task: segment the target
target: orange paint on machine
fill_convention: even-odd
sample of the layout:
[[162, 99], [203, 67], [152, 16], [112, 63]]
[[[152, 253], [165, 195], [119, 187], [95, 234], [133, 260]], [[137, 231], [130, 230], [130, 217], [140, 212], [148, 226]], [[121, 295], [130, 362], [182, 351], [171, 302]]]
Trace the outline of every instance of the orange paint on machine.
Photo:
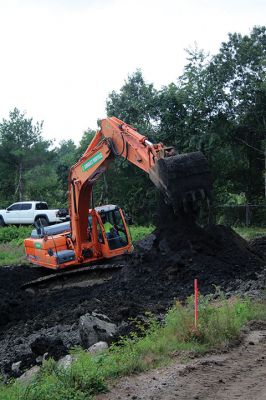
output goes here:
[[133, 127], [114, 117], [101, 120], [101, 129], [97, 132], [83, 155], [74, 166], [70, 168], [68, 183], [68, 202], [70, 221], [51, 226], [43, 226], [39, 225], [33, 230], [30, 238], [25, 239], [25, 249], [28, 260], [33, 264], [56, 270], [95, 263], [100, 260], [108, 259], [133, 252], [133, 247], [129, 230], [123, 211], [119, 206], [111, 204], [102, 206], [94, 207], [93, 202], [93, 185], [109, 167], [116, 157], [122, 157], [147, 173], [154, 184], [163, 194], [165, 201], [175, 209], [179, 208], [181, 204], [187, 206], [194, 203], [198, 200], [208, 196], [211, 185], [211, 178], [207, 160], [201, 152], [177, 155], [173, 147], [166, 147], [161, 143], [153, 144]]

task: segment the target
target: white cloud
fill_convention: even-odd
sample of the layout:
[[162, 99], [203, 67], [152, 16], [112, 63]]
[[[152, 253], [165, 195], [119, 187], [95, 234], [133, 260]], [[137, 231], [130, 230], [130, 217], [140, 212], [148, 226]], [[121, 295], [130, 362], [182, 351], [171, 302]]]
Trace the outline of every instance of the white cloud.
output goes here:
[[8, 112], [15, 107], [25, 111], [36, 120], [44, 120], [44, 135], [57, 140], [73, 138], [77, 143], [86, 127], [96, 128], [97, 118], [105, 117], [105, 100], [110, 91], [121, 87], [128, 74], [140, 67], [143, 71], [145, 78], [159, 87], [176, 79], [185, 64], [185, 54], [184, 49], [196, 41], [201, 49], [215, 53], [218, 49], [221, 41], [227, 40], [227, 32], [235, 32], [248, 33], [253, 26], [264, 24], [265, 6], [262, 1], [248, 1], [228, 0], [224, 1], [196, 0], [96, 0], [18, 1], [0, 0], [0, 36], [1, 52], [0, 75], [0, 118], [8, 116]]

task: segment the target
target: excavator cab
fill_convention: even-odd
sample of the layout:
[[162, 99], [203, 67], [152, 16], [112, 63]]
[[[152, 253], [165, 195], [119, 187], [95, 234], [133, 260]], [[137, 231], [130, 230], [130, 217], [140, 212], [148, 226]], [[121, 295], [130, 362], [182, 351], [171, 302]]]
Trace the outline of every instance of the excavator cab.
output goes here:
[[103, 258], [110, 258], [124, 254], [132, 253], [133, 248], [129, 231], [121, 208], [115, 205], [106, 205], [89, 209], [88, 222], [87, 238], [83, 245], [83, 260], [77, 260], [74, 250], [71, 246], [71, 229], [70, 222], [63, 223], [52, 226], [44, 227], [40, 230], [35, 228], [31, 233], [31, 237], [25, 240], [25, 248], [27, 257], [30, 262], [36, 265], [41, 265], [53, 269], [61, 269], [77, 265], [92, 263]]
[[112, 205], [102, 207], [96, 207], [96, 209], [100, 209], [99, 211], [100, 219], [101, 223], [100, 224], [102, 231], [99, 232], [99, 239], [101, 243], [107, 242], [108, 250], [115, 250], [127, 247], [130, 242], [129, 232], [122, 212], [118, 206]]

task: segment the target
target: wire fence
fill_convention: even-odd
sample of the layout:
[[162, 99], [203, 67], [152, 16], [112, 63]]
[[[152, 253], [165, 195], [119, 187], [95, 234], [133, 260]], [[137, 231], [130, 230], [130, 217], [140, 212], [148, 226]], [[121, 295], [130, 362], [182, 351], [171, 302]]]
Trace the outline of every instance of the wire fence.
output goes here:
[[235, 226], [259, 226], [266, 227], [266, 205], [262, 204], [245, 204], [241, 205], [218, 205], [212, 207], [212, 212], [216, 223]]

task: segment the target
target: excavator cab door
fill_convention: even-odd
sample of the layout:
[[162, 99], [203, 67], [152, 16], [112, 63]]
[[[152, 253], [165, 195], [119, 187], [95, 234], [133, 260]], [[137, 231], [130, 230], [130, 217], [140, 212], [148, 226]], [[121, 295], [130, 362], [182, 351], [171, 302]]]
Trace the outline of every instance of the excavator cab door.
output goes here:
[[104, 231], [104, 235], [106, 239], [108, 244], [109, 250], [115, 250], [123, 248], [128, 246], [129, 244], [128, 231], [126, 227], [125, 220], [122, 213], [121, 209], [119, 207], [115, 207], [105, 210], [101, 210], [100, 215], [102, 224]]

